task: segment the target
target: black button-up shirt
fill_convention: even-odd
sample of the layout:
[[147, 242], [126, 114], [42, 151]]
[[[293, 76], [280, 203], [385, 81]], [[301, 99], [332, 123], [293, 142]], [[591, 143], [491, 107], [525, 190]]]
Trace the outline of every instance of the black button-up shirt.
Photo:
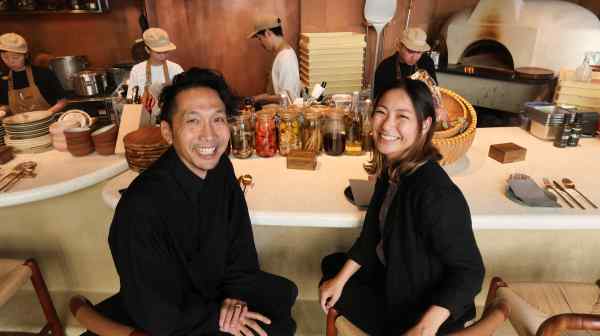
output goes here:
[[123, 304], [136, 326], [154, 335], [196, 335], [218, 331], [218, 317], [220, 304], [223, 298], [219, 288], [230, 279], [259, 271], [258, 262], [251, 225], [244, 196], [237, 182], [231, 162], [227, 156], [223, 156], [216, 167], [208, 172], [205, 179], [199, 178], [186, 167], [173, 149], [169, 149], [155, 164], [136, 178], [124, 194], [118, 205], [110, 228], [109, 244], [120, 279]]

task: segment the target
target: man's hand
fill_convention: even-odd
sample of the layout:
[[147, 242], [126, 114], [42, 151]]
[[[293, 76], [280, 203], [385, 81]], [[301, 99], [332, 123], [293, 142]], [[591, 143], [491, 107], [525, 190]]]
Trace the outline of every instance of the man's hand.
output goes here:
[[271, 322], [267, 317], [255, 312], [249, 311], [245, 302], [235, 299], [228, 298], [223, 301], [220, 312], [219, 321], [219, 325], [220, 331], [236, 336], [255, 336], [253, 335], [267, 336], [267, 333], [262, 329], [258, 323], [260, 321], [266, 324], [270, 324]]
[[141, 102], [148, 113], [151, 113], [153, 108], [156, 104], [156, 99], [153, 95], [148, 93], [149, 94], [144, 95], [143, 97], [143, 101]]

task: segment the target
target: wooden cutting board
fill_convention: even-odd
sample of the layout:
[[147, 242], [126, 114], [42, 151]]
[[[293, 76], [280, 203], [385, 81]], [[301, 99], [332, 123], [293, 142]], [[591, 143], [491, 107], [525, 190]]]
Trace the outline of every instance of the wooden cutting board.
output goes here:
[[120, 121], [119, 128], [115, 150], [115, 154], [124, 154], [125, 150], [123, 138], [128, 134], [138, 129], [146, 122], [149, 117], [149, 113], [145, 111], [143, 105], [139, 104], [124, 104]]
[[515, 69], [515, 74], [516, 72], [517, 77], [529, 79], [552, 79], [554, 76], [554, 72], [550, 69], [541, 68], [535, 67], [521, 67]]

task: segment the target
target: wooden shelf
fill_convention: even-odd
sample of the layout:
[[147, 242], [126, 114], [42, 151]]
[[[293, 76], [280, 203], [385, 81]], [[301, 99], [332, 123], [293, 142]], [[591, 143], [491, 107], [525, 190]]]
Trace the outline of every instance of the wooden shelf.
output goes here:
[[106, 12], [110, 10], [109, 0], [96, 0], [98, 8], [97, 10], [90, 10], [86, 9], [74, 10], [67, 9], [55, 10], [14, 10], [0, 11], [0, 16], [15, 16], [30, 15], [53, 14], [101, 14]]

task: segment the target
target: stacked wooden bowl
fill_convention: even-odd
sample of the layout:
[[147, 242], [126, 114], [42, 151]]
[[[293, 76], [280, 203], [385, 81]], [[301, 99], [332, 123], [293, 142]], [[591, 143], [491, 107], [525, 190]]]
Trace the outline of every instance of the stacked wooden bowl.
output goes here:
[[125, 155], [130, 168], [135, 171], [141, 172], [151, 166], [170, 146], [163, 138], [159, 127], [145, 127], [137, 130], [126, 135], [123, 140], [125, 149]]
[[53, 146], [56, 150], [66, 152], [67, 150], [67, 144], [64, 132], [65, 129], [80, 127], [81, 125], [76, 121], [72, 121], [65, 120], [63, 121], [58, 121], [50, 125], [49, 130], [51, 137]]
[[75, 128], [69, 128], [64, 130], [64, 134], [66, 139], [67, 147], [68, 151], [74, 156], [84, 156], [89, 154], [93, 152], [94, 148], [91, 137], [91, 132], [90, 128], [77, 127]]
[[91, 134], [92, 140], [97, 153], [101, 155], [109, 155], [114, 154], [117, 139], [118, 129], [115, 124], [110, 124], [99, 129], [95, 131]]

